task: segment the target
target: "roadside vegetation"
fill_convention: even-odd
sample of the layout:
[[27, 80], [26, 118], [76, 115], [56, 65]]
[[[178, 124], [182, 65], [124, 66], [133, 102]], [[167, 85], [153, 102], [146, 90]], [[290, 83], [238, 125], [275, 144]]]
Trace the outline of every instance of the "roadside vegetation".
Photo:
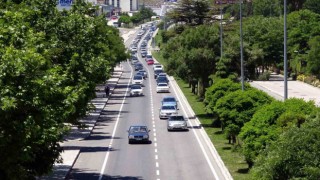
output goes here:
[[[161, 45], [160, 52], [154, 53], [155, 58], [163, 64], [167, 73], [175, 76], [180, 86], [229, 170], [234, 179], [320, 179], [320, 174], [318, 153], [320, 134], [315, 125], [320, 123], [319, 112], [313, 101], [307, 102], [301, 99], [289, 99], [283, 102], [274, 99], [263, 92], [255, 89], [246, 83], [243, 92], [239, 80], [240, 68], [239, 25], [239, 4], [224, 5], [216, 8], [222, 8], [226, 17], [234, 17], [234, 19], [224, 19], [223, 48], [223, 55], [220, 50], [220, 21], [213, 18], [215, 8], [210, 9], [207, 1], [193, 2], [183, 0], [178, 3], [178, 7], [169, 13], [167, 18], [176, 25], [167, 30], [162, 29], [157, 38]], [[255, 0], [248, 2], [244, 1], [244, 13], [243, 30], [245, 73], [246, 79], [259, 80], [268, 80], [270, 72], [283, 73], [283, 27], [283, 17], [281, 13], [283, 7], [280, 0]], [[297, 1], [288, 1], [288, 46], [289, 74], [294, 79], [314, 79], [313, 84], [317, 86], [320, 64], [316, 62], [320, 54], [319, 42], [320, 14], [310, 4], [317, 6], [318, 0], [311, 0]], [[298, 133], [293, 136], [294, 132]]]
[[122, 13], [120, 16], [119, 20], [118, 20], [120, 25], [121, 24], [123, 23], [125, 27], [134, 27], [146, 22], [150, 21], [152, 16], [156, 16], [156, 14], [151, 10], [153, 9], [143, 6], [139, 9], [139, 11], [135, 13], [131, 16], [130, 16], [126, 13]]
[[61, 161], [60, 153], [63, 151], [59, 144], [63, 139], [64, 134], [68, 131], [69, 124], [81, 125], [78, 121], [80, 117], [84, 117], [90, 108], [89, 102], [95, 95], [95, 88], [98, 83], [102, 83], [110, 77], [116, 64], [127, 58], [127, 54], [118, 30], [107, 25], [104, 17], [96, 17], [94, 7], [88, 5], [83, 1], [74, 1], [72, 10], [59, 12], [56, 7], [56, 0], [35, 0], [21, 1], [5, 1], [0, 4], [0, 47], [0, 152], [1, 156], [0, 165], [0, 179], [35, 179], [35, 177], [47, 174], [51, 171], [54, 163]]

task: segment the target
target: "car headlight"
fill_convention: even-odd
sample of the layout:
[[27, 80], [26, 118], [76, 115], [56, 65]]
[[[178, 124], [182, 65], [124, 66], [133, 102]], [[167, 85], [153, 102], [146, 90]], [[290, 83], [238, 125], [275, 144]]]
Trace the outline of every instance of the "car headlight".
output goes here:
[[162, 115], [166, 114], [167, 113], [161, 112], [159, 113]]
[[134, 136], [133, 135], [129, 135], [129, 139], [134, 139]]
[[143, 135], [144, 140], [145, 139], [149, 138], [149, 136], [147, 135]]

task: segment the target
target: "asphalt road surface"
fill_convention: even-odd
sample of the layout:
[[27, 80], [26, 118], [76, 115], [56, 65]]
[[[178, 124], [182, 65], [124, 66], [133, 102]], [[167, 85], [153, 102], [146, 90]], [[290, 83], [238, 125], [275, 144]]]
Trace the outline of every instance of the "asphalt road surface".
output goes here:
[[[170, 93], [156, 93], [156, 83], [153, 77], [152, 65], [147, 65], [143, 58], [138, 56], [148, 74], [148, 78], [144, 82], [144, 96], [134, 97], [129, 97], [129, 87], [131, 79], [135, 72], [130, 62], [126, 62], [122, 63], [123, 73], [117, 85], [106, 106], [89, 137], [76, 145], [82, 148], [79, 155], [70, 173], [69, 179], [92, 179], [96, 180], [107, 179], [132, 180], [192, 180], [199, 179], [203, 180], [224, 179], [232, 179], [230, 175], [226, 170], [220, 159], [212, 149], [212, 145], [204, 135], [204, 131], [199, 124], [196, 119], [192, 118], [194, 115], [175, 82], [173, 78], [170, 78]], [[162, 98], [170, 95], [175, 96], [179, 102], [179, 113], [188, 118], [189, 131], [168, 132], [166, 126], [166, 120], [159, 118], [159, 110]], [[151, 142], [147, 144], [128, 144], [128, 135], [127, 131], [130, 125], [147, 125], [150, 130], [150, 138]], [[126, 43], [130, 43], [134, 37], [133, 35]]]

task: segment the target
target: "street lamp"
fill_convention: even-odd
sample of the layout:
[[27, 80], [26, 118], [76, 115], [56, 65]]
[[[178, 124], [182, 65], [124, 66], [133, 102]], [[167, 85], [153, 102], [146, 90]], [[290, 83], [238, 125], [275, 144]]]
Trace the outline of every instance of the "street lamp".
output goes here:
[[243, 41], [242, 26], [242, 0], [238, 1], [240, 2], [240, 47], [241, 63], [241, 86], [243, 92], [244, 90], [244, 70], [243, 55]]
[[287, 78], [288, 74], [288, 70], [287, 55], [287, 11], [286, 13], [287, 9], [287, 2], [288, 1], [284, 0], [284, 100], [286, 100], [288, 96]]

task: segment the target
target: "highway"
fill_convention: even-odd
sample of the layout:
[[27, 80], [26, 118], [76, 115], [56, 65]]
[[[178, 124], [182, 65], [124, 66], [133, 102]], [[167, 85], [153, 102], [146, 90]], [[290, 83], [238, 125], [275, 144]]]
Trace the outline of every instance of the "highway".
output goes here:
[[[232, 179], [229, 173], [226, 169], [215, 151], [213, 146], [205, 134], [198, 121], [194, 116], [193, 112], [173, 78], [170, 76], [170, 93], [155, 93], [156, 83], [153, 77], [152, 65], [148, 66], [138, 53], [138, 58], [143, 64], [145, 69], [148, 73], [148, 77], [144, 82], [144, 96], [134, 97], [129, 97], [129, 87], [131, 79], [135, 72], [129, 61], [122, 63], [123, 71], [122, 76], [117, 85], [106, 106], [89, 137], [77, 144], [82, 147], [79, 155], [73, 167], [70, 172], [68, 179], [92, 179], [99, 180], [103, 179], [154, 180], [189, 180], [199, 179], [203, 180], [222, 179]], [[169, 95], [177, 97], [179, 104], [179, 114], [183, 114], [188, 120], [189, 131], [180, 131], [168, 132], [165, 119], [159, 119], [159, 110], [162, 98]], [[128, 144], [128, 135], [127, 131], [130, 125], [147, 125], [150, 130], [150, 138], [151, 142], [148, 144]], [[125, 42], [127, 47], [133, 41], [134, 35]]]

